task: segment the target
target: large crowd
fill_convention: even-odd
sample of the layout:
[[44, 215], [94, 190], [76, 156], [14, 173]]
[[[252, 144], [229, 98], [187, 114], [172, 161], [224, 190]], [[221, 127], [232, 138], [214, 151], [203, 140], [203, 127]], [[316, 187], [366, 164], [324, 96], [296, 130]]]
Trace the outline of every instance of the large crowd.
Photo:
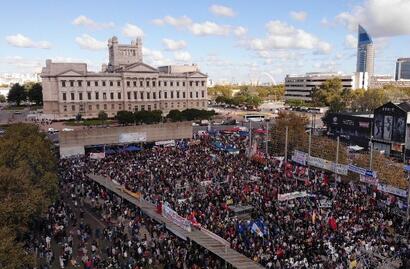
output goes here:
[[[114, 268], [120, 264], [130, 269], [134, 265], [167, 264], [169, 268], [184, 268], [181, 266], [198, 266], [202, 268], [220, 268], [219, 260], [170, 234], [162, 226], [144, 218], [139, 210], [114, 200], [114, 196], [86, 177], [88, 173], [102, 175], [134, 192], [140, 192], [144, 198], [155, 204], [167, 203], [179, 214], [224, 238], [239, 252], [268, 268], [370, 268], [372, 259], [400, 261], [403, 267], [409, 266], [410, 248], [409, 223], [378, 204], [376, 195], [358, 190], [354, 184], [340, 183], [335, 187], [321, 171], [311, 171], [310, 179], [302, 181], [289, 176], [274, 158], [267, 158], [265, 162], [254, 161], [245, 154], [246, 142], [240, 137], [232, 135], [220, 135], [216, 137], [206, 137], [195, 143], [183, 143], [173, 147], [151, 147], [138, 152], [124, 152], [110, 155], [98, 160], [87, 157], [74, 157], [60, 161], [60, 174], [66, 193], [73, 193], [73, 203], [78, 204], [78, 197], [99, 214], [108, 225], [101, 236], [106, 238], [110, 246], [106, 253], [104, 261]], [[278, 201], [278, 194], [296, 192], [307, 192], [309, 196], [285, 201]], [[232, 206], [251, 206], [253, 210], [244, 216], [233, 214]], [[240, 154], [231, 154], [214, 146], [216, 141], [240, 150]], [[149, 232], [149, 238], [140, 238], [139, 231], [143, 223]], [[103, 262], [93, 256], [92, 249], [90, 255], [82, 254], [94, 263]], [[321, 207], [322, 200], [327, 200], [329, 206]]]

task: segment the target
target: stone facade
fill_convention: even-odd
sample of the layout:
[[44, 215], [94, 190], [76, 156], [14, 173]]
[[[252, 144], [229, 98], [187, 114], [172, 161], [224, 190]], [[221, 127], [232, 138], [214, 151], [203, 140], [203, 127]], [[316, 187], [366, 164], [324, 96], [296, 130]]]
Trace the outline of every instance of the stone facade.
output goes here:
[[41, 73], [43, 88], [44, 116], [53, 119], [73, 119], [77, 114], [81, 114], [83, 118], [94, 118], [98, 116], [99, 111], [105, 111], [109, 117], [114, 117], [119, 110], [137, 111], [142, 110], [161, 110], [165, 114], [174, 109], [184, 110], [188, 108], [207, 109], [207, 75], [201, 73], [195, 65], [189, 66], [169, 66], [154, 68], [142, 62], [142, 42], [138, 39], [129, 45], [118, 44], [117, 38], [113, 37], [108, 41], [109, 55], [109, 65], [103, 65], [102, 71], [97, 73], [87, 71], [87, 63], [54, 63], [48, 59]]

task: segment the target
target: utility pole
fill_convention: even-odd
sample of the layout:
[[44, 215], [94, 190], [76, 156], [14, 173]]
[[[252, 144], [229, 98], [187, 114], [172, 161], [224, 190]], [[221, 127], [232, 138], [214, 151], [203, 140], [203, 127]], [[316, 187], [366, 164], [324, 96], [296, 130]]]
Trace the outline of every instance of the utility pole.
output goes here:
[[372, 170], [373, 160], [373, 147], [372, 136], [370, 139], [370, 162], [369, 166], [370, 170]]
[[250, 157], [252, 149], [252, 122], [249, 118], [249, 157]]
[[285, 150], [284, 163], [288, 162], [287, 161], [287, 157], [288, 145], [288, 126], [286, 126], [285, 131]]
[[269, 123], [267, 120], [266, 125], [266, 132], [267, 132], [265, 136], [266, 144], [265, 143], [266, 149], [265, 147], [266, 151], [266, 157], [268, 157], [268, 144], [269, 134], [268, 123]]
[[339, 163], [339, 152], [340, 142], [340, 138], [341, 137], [337, 136], [337, 143], [336, 156], [336, 160], [335, 164], [336, 162], [335, 171], [335, 184], [337, 190], [337, 179], [338, 175], [336, 171], [338, 163]]

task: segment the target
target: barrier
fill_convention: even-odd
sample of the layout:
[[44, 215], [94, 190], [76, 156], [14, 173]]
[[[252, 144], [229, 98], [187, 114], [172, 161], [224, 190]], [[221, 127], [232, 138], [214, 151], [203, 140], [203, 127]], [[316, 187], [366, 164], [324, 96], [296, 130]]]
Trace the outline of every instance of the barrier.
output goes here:
[[141, 193], [139, 192], [134, 192], [130, 191], [123, 187], [121, 188], [120, 188], [122, 192], [123, 192], [129, 195], [138, 200], [141, 200]]
[[226, 240], [212, 232], [202, 227], [201, 230], [202, 231], [210, 237], [216, 240], [222, 244], [223, 244], [228, 247], [230, 247], [230, 243]]
[[191, 232], [191, 225], [190, 221], [185, 218], [182, 217], [175, 211], [170, 207], [169, 206], [167, 202], [165, 202], [162, 206], [162, 216], [169, 220], [186, 231]]

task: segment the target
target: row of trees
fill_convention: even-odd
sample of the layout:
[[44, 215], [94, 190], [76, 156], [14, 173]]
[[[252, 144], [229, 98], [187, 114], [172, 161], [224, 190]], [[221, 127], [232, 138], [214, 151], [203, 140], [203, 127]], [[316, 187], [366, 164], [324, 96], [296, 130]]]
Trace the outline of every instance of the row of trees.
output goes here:
[[255, 95], [247, 94], [238, 94], [237, 96], [231, 97], [220, 96], [216, 97], [215, 102], [219, 104], [224, 104], [238, 106], [244, 106], [254, 108], [256, 108], [261, 104], [262, 100], [261, 98]]
[[[164, 119], [162, 116], [162, 111], [158, 110], [150, 111], [141, 110], [143, 111], [130, 112], [132, 111], [118, 111], [116, 117], [119, 123], [124, 125], [137, 124], [150, 124], [162, 122]], [[178, 121], [187, 121], [209, 119], [216, 114], [214, 111], [191, 109], [187, 109], [182, 111], [176, 110], [171, 110], [168, 114], [165, 119], [175, 122]], [[102, 113], [100, 112], [99, 117], [102, 121]]]
[[[275, 121], [271, 133], [271, 149], [274, 154], [284, 156], [285, 149], [286, 125], [288, 128], [288, 157], [292, 154], [294, 150], [300, 150], [307, 153], [309, 146], [309, 133], [304, 130], [309, 121], [307, 117], [299, 115], [295, 113], [280, 111]], [[388, 184], [402, 188], [406, 188], [407, 184], [406, 177], [402, 164], [400, 164], [378, 152], [374, 152], [372, 169], [376, 171], [380, 180]], [[311, 147], [311, 155], [331, 161], [336, 161], [337, 144], [334, 140], [324, 137], [312, 136]], [[348, 149], [344, 144], [340, 143], [339, 148], [339, 158], [338, 162], [342, 164], [347, 164], [351, 162], [363, 168], [369, 168], [370, 164], [370, 153], [355, 155], [353, 159], [349, 159]], [[349, 175], [349, 179], [359, 180], [358, 175]]]
[[396, 102], [410, 99], [410, 88], [397, 88], [390, 86], [386, 86], [385, 88], [377, 89], [367, 89], [369, 90], [360, 89], [354, 90], [343, 88], [342, 82], [339, 78], [335, 78], [326, 81], [318, 88], [313, 91], [312, 98], [312, 104], [316, 106], [329, 106], [331, 112], [338, 112], [347, 110], [356, 111], [371, 111], [389, 101]]
[[51, 150], [51, 144], [39, 130], [37, 126], [29, 124], [18, 124], [9, 126], [4, 136], [0, 138], [0, 257], [0, 268], [24, 268], [28, 264], [33, 264], [34, 260], [33, 256], [27, 254], [23, 248], [21, 243], [22, 239], [27, 232], [34, 219], [39, 217], [57, 197], [57, 192], [58, 184], [56, 159]]
[[39, 83], [29, 82], [22, 85], [18, 83], [14, 84], [11, 88], [8, 94], [7, 99], [8, 102], [12, 102], [19, 106], [21, 103], [27, 101], [35, 103], [37, 105], [42, 105], [43, 101], [42, 89], [42, 85]]

